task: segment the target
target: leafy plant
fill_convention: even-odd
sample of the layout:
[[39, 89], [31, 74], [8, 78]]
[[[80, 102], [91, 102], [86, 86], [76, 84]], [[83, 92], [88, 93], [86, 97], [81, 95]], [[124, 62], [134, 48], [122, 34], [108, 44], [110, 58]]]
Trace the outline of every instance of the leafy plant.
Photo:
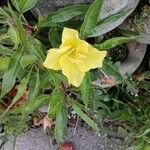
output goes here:
[[[56, 71], [44, 68], [43, 63], [46, 57], [47, 50], [50, 46], [56, 48], [60, 45], [61, 34], [64, 27], [72, 27], [80, 31], [80, 37], [85, 40], [93, 34], [92, 29], [95, 31], [99, 30], [116, 19], [118, 14], [113, 15], [100, 22], [98, 18], [104, 0], [95, 0], [91, 6], [87, 5], [80, 5], [70, 6], [61, 9], [56, 12], [51, 13], [45, 18], [36, 22], [32, 26], [29, 24], [30, 20], [26, 20], [24, 13], [34, 7], [37, 0], [11, 0], [12, 5], [8, 3], [8, 7], [0, 8], [0, 75], [0, 105], [3, 109], [0, 111], [1, 115], [0, 120], [3, 125], [6, 134], [19, 134], [30, 124], [32, 117], [36, 116], [39, 112], [39, 108], [43, 106], [48, 106], [47, 116], [56, 120], [54, 132], [58, 144], [62, 143], [63, 139], [67, 132], [66, 131], [68, 120], [68, 115], [72, 110], [90, 126], [98, 132], [99, 132], [98, 119], [94, 118], [93, 113], [100, 114], [101, 122], [101, 126], [106, 117], [122, 122], [122, 129], [132, 134], [133, 143], [140, 141], [138, 146], [142, 144], [148, 143], [149, 127], [149, 107], [148, 109], [149, 99], [148, 95], [149, 89], [149, 73], [142, 75], [142, 80], [131, 81], [129, 77], [120, 72], [118, 63], [114, 64], [107, 58], [104, 60], [102, 69], [94, 70], [87, 72], [80, 87], [76, 88], [68, 84], [66, 77], [62, 75], [61, 71]], [[94, 43], [92, 46], [100, 50], [109, 50], [114, 47], [130, 42], [140, 37], [137, 33], [136, 35], [127, 37], [124, 36], [114, 37], [100, 43]], [[101, 81], [110, 85], [110, 87], [106, 88], [94, 84], [94, 81], [101, 76]], [[129, 146], [130, 144], [129, 139], [125, 139]], [[136, 130], [140, 131], [137, 134]], [[11, 8], [13, 4], [14, 9]], [[120, 15], [125, 15], [121, 13]]]

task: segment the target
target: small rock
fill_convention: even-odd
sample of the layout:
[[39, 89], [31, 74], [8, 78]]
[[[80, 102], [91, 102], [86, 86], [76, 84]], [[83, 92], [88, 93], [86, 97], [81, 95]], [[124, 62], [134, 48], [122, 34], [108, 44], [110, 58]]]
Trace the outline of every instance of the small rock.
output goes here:
[[63, 144], [62, 145], [60, 150], [74, 150], [73, 145], [74, 144], [68, 142]]

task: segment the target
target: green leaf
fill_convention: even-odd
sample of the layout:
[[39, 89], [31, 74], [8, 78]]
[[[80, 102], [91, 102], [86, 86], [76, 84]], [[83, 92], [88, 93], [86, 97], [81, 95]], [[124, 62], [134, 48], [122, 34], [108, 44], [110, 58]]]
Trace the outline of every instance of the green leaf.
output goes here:
[[8, 68], [10, 60], [10, 57], [0, 57], [0, 71], [4, 71]]
[[65, 94], [64, 96], [64, 92], [59, 91], [55, 90], [52, 94], [50, 100], [48, 111], [48, 116], [51, 118], [55, 116], [59, 110], [63, 102]]
[[111, 113], [111, 112], [108, 106], [105, 104], [99, 101], [96, 101], [95, 104], [96, 104], [95, 108], [103, 108], [101, 109], [106, 110], [110, 115]]
[[125, 75], [120, 72], [119, 67], [121, 67], [117, 64], [113, 64], [110, 62], [106, 60], [104, 60], [103, 63], [103, 68], [102, 69], [105, 74], [109, 76], [111, 76], [115, 78], [115, 84], [124, 83], [122, 82], [127, 80], [126, 79]]
[[97, 26], [92, 29], [91, 33], [92, 34], [88, 36], [91, 37], [96, 37], [104, 34], [112, 30], [113, 28], [114, 30], [114, 26], [112, 26], [112, 23], [116, 22], [122, 17], [126, 15], [131, 9], [129, 8], [130, 9], [126, 9], [121, 11], [106, 18], [100, 21]]
[[85, 16], [84, 21], [80, 29], [80, 37], [83, 39], [87, 38], [87, 35], [88, 37], [91, 33], [91, 32], [96, 25], [97, 25], [99, 16], [103, 2], [103, 0], [95, 0], [94, 2], [89, 8]]
[[128, 86], [128, 88], [132, 88], [133, 90], [133, 87], [127, 78], [124, 74], [120, 72], [117, 62], [116, 64], [112, 64], [112, 63], [106, 60], [104, 60], [103, 63], [103, 69], [104, 73], [106, 73], [108, 75], [114, 76], [117, 82], [115, 83], [122, 83], [124, 81]]
[[57, 114], [56, 119], [56, 123], [54, 132], [56, 140], [58, 144], [62, 144], [63, 143], [63, 139], [66, 134], [67, 124], [67, 114], [68, 116], [67, 110], [65, 106], [66, 105], [62, 105], [60, 108], [60, 109]]
[[23, 111], [23, 114], [28, 114], [32, 113], [39, 108], [46, 105], [46, 103], [47, 105], [50, 99], [50, 96], [48, 95], [41, 95], [31, 100], [28, 100], [26, 104], [14, 112], [17, 113], [22, 113]]
[[52, 27], [58, 27], [63, 28], [66, 26], [62, 23], [60, 24], [53, 22], [52, 23], [51, 16], [50, 18], [46, 18], [44, 21], [40, 22], [39, 21], [38, 28]]
[[120, 27], [118, 30], [120, 34], [121, 32], [121, 35], [128, 37], [134, 37], [132, 36], [136, 37], [134, 36], [140, 36], [140, 34], [136, 31], [132, 31], [128, 29], [125, 29]]
[[15, 84], [17, 75], [20, 69], [21, 69], [20, 64], [19, 62], [22, 55], [23, 49], [17, 49], [16, 51], [12, 56], [10, 60], [10, 62], [8, 68], [5, 73], [3, 77], [2, 86], [1, 97], [2, 97], [13, 88], [14, 84]]
[[86, 76], [85, 76], [80, 87], [82, 98], [84, 103], [86, 107], [87, 108], [90, 98], [90, 94], [91, 80], [91, 73], [90, 72], [86, 73]]
[[38, 60], [42, 63], [44, 61], [45, 57], [43, 48], [41, 44], [37, 39], [31, 38], [30, 37], [29, 48], [31, 48], [27, 50], [31, 53], [31, 54], [36, 56], [36, 57], [40, 59]]
[[150, 150], [150, 145], [148, 145], [144, 147], [144, 150]]
[[[57, 26], [62, 28], [65, 26], [62, 23], [67, 21], [75, 17], [84, 13], [85, 13], [89, 6], [87, 5], [73, 5], [75, 6], [70, 6], [60, 9], [56, 12], [50, 12], [45, 20], [40, 23], [39, 23], [38, 27], [46, 27], [53, 26], [53, 27]], [[62, 24], [59, 24], [60, 23]]]
[[29, 81], [30, 77], [30, 73], [29, 72], [28, 76], [23, 78], [20, 83], [18, 87], [18, 90], [16, 96], [14, 97], [12, 102], [15, 102], [21, 98], [27, 88], [27, 85]]
[[78, 115], [90, 126], [98, 132], [99, 132], [99, 131], [98, 127], [96, 123], [94, 123], [94, 121], [85, 114], [77, 104], [73, 104], [72, 106], [74, 110], [77, 114]]
[[15, 8], [19, 11], [20, 11], [19, 4], [19, 0], [11, 0], [12, 3]]
[[144, 148], [144, 143], [142, 142], [138, 144], [135, 144], [132, 146], [126, 149], [127, 150], [143, 150]]
[[47, 72], [47, 70], [43, 72], [41, 76], [42, 76], [41, 79], [40, 84], [40, 88], [45, 89], [49, 88], [50, 87], [52, 86], [50, 85], [52, 80], [51, 78], [51, 74], [50, 76], [49, 72]]
[[119, 70], [119, 66], [115, 65], [110, 62], [106, 60], [104, 60], [103, 63], [103, 68], [102, 68], [105, 74], [106, 72], [107, 75], [111, 75], [117, 77], [118, 77], [118, 79], [122, 80], [122, 78], [121, 74]]
[[144, 81], [140, 81], [138, 85], [139, 88], [140, 86], [140, 88], [145, 90], [149, 92], [150, 90], [150, 82], [146, 80], [142, 80]]
[[8, 7], [12, 16], [15, 21], [17, 30], [18, 31], [21, 44], [28, 50], [30, 50], [30, 47], [28, 46], [30, 46], [28, 37], [26, 33], [22, 24], [21, 25], [21, 21], [19, 17], [19, 16], [16, 15], [16, 14], [12, 9], [9, 3], [8, 2]]
[[32, 99], [30, 100], [34, 99], [35, 99], [35, 98], [38, 94], [40, 87], [40, 78], [39, 69], [37, 69], [36, 73], [34, 73], [29, 84], [29, 100]]
[[19, 12], [23, 13], [29, 10], [34, 7], [37, 1], [38, 0], [11, 0], [11, 1], [13, 5]]
[[142, 77], [145, 79], [150, 79], [150, 71], [146, 71], [142, 73]]
[[51, 18], [52, 22], [58, 23], [67, 21], [73, 18], [86, 12], [89, 7], [89, 5], [71, 5], [73, 6], [69, 6], [58, 10]]
[[19, 45], [20, 41], [19, 34], [17, 30], [12, 26], [11, 25], [8, 31], [8, 34], [11, 40], [15, 45], [14, 45], [13, 49], [17, 49]]
[[58, 32], [58, 28], [56, 27], [51, 27], [51, 28], [48, 35], [50, 41], [53, 48], [58, 48], [60, 44], [60, 40], [61, 42], [60, 37]]
[[35, 55], [25, 55], [21, 57], [20, 64], [23, 69], [24, 69], [28, 66], [36, 62], [38, 59]]
[[61, 81], [65, 79], [63, 77], [65, 76], [61, 76], [60, 78], [60, 75], [54, 71], [52, 70], [47, 70], [47, 72], [48, 72], [50, 77], [51, 77], [52, 82], [51, 83], [54, 87], [58, 87]]
[[131, 42], [131, 41], [136, 39], [139, 37], [116, 37], [109, 39], [104, 42], [100, 44], [96, 44], [93, 46], [100, 50], [108, 50], [117, 46], [121, 45], [125, 43]]
[[147, 129], [141, 134], [137, 136], [137, 138], [141, 138], [143, 136], [148, 135], [146, 134], [150, 133], [150, 128]]
[[5, 34], [0, 35], [0, 42], [2, 42], [4, 40], [9, 38], [9, 35], [7, 33]]
[[12, 50], [7, 47], [4, 46], [0, 44], [0, 55], [2, 55], [7, 56], [12, 54]]

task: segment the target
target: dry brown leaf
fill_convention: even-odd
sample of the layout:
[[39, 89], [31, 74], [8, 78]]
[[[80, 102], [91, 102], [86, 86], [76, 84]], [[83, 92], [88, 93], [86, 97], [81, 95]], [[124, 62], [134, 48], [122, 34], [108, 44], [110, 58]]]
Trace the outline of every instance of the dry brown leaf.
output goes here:
[[39, 126], [43, 124], [43, 119], [37, 118], [39, 117], [34, 117], [33, 119], [33, 123], [35, 126]]
[[[11, 104], [13, 99], [16, 95], [18, 90], [18, 86], [16, 84], [5, 96], [4, 102], [7, 107]], [[22, 106], [28, 99], [28, 91], [25, 91], [21, 98], [10, 108], [16, 108]]]
[[103, 76], [105, 77], [101, 78], [102, 83], [107, 84], [111, 86], [114, 86], [115, 84], [115, 78], [112, 76]]
[[45, 131], [47, 127], [51, 128], [51, 127], [54, 123], [53, 124], [53, 119], [48, 117], [49, 116], [45, 116], [43, 119], [43, 121], [44, 131]]

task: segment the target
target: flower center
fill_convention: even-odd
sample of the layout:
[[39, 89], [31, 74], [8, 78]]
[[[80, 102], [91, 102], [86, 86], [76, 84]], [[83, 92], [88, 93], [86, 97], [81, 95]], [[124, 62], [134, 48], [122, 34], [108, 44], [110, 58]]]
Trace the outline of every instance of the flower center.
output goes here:
[[74, 49], [70, 50], [70, 52], [68, 52], [67, 58], [73, 63], [77, 64], [78, 63], [82, 62], [82, 58], [83, 60], [86, 56], [80, 53], [75, 49], [77, 48], [72, 48]]

